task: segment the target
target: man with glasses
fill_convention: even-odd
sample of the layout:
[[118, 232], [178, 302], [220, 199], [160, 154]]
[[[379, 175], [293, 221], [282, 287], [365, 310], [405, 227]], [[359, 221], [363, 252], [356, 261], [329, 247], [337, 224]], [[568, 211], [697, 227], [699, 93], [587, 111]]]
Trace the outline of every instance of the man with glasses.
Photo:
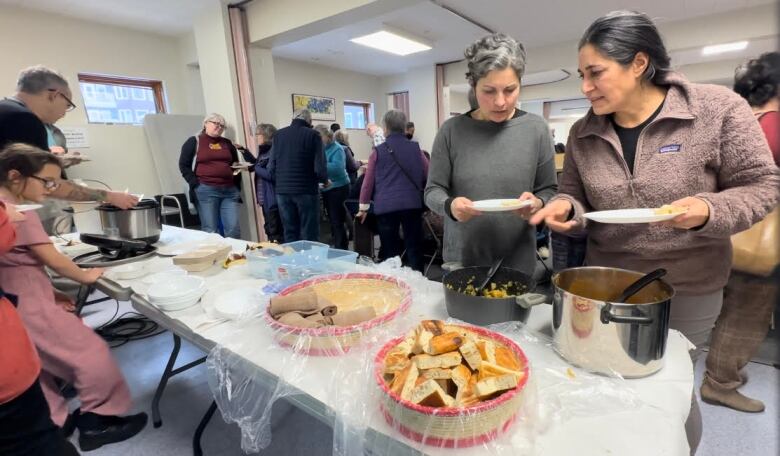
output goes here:
[[[72, 94], [66, 80], [57, 72], [42, 66], [34, 66], [21, 71], [17, 84], [16, 93], [11, 97], [0, 100], [0, 149], [9, 143], [18, 142], [30, 144], [45, 150], [50, 150], [45, 124], [53, 124], [76, 107], [72, 100]], [[79, 185], [64, 179], [60, 186], [50, 195], [55, 198], [72, 201], [97, 201], [106, 202], [123, 209], [128, 209], [138, 203], [137, 198], [129, 194], [90, 188]]]

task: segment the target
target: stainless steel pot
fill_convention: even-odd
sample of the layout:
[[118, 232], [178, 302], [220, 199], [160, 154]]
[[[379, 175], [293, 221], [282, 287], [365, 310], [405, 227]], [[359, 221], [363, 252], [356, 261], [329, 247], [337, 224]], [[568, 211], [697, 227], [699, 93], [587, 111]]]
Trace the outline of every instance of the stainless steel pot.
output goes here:
[[556, 348], [567, 361], [591, 371], [612, 375], [616, 373], [626, 378], [635, 378], [651, 375], [663, 367], [669, 324], [670, 303], [675, 291], [668, 283], [658, 280], [648, 285], [624, 303], [610, 302], [627, 287], [645, 274], [637, 272], [605, 267], [582, 267], [564, 270], [554, 275], [552, 281], [555, 288], [553, 303], [553, 335]]
[[108, 236], [131, 240], [141, 240], [150, 244], [158, 241], [162, 229], [161, 218], [161, 209], [157, 200], [145, 199], [132, 209], [123, 210], [109, 204], [103, 204], [95, 209], [99, 213], [103, 234]]

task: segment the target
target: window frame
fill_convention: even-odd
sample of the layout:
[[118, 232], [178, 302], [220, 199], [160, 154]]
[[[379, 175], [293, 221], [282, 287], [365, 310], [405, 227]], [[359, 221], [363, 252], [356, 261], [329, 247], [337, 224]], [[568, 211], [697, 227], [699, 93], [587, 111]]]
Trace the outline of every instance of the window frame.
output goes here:
[[[129, 98], [132, 98], [132, 88], [140, 88], [151, 89], [154, 97], [154, 102], [157, 113], [167, 113], [167, 109], [163, 85], [162, 81], [157, 80], [119, 76], [115, 76], [87, 73], [78, 73], [78, 80], [79, 84], [84, 83], [100, 84], [105, 85], [124, 86], [130, 88]], [[87, 111], [87, 107], [85, 102], [85, 113], [88, 123], [107, 123], [103, 121], [95, 122], [90, 121], [89, 115]], [[120, 125], [136, 125], [134, 124], [120, 123]]]
[[[348, 100], [344, 100], [342, 108], [342, 114], [345, 114], [345, 108], [348, 106], [353, 107], [362, 108], [364, 114], [366, 127], [370, 123], [374, 121], [372, 115], [373, 107], [373, 103], [369, 102], [358, 101]], [[362, 128], [354, 128], [346, 127], [346, 121], [344, 129], [350, 130], [361, 131], [365, 130], [365, 126]]]

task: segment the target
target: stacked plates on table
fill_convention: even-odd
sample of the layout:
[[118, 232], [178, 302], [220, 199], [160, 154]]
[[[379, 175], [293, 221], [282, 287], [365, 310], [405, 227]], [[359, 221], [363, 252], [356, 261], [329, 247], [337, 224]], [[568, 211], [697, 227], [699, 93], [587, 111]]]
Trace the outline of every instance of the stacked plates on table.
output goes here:
[[199, 277], [186, 275], [177, 275], [172, 277], [173, 280], [154, 283], [150, 286], [147, 294], [151, 303], [162, 310], [167, 311], [181, 310], [195, 305], [206, 292], [207, 290], [204, 279]]
[[177, 280], [183, 277], [188, 275], [186, 271], [179, 268], [164, 271], [151, 274], [141, 279], [141, 282], [147, 285], [152, 285], [157, 283], [166, 282], [172, 282]]

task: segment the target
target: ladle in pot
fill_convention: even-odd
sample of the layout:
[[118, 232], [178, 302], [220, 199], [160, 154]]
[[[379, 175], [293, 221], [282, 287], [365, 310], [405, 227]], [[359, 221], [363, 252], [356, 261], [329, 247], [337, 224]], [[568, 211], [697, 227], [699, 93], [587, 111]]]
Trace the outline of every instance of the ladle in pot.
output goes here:
[[625, 303], [628, 299], [648, 285], [666, 275], [667, 271], [663, 268], [659, 268], [647, 274], [634, 282], [626, 288], [623, 291], [616, 299], [612, 300], [612, 302], [621, 303]]

